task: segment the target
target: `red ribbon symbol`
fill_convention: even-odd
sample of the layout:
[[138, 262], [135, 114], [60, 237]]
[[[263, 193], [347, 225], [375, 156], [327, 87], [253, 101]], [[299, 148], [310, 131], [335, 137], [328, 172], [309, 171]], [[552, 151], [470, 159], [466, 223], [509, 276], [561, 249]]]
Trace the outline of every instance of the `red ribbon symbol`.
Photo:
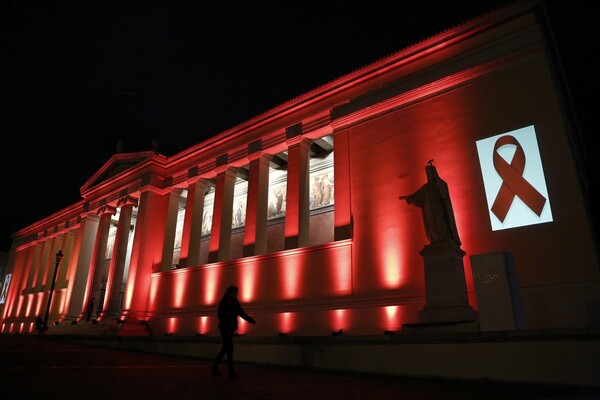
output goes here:
[[[503, 181], [491, 209], [502, 223], [507, 215], [516, 194], [534, 213], [540, 216], [546, 202], [546, 198], [542, 195], [526, 180], [522, 176], [525, 165], [525, 154], [519, 142], [512, 136], [508, 135], [502, 137], [497, 140], [494, 146], [493, 161], [494, 166]], [[509, 165], [496, 151], [503, 146], [510, 144], [516, 145], [516, 150], [513, 158]]]

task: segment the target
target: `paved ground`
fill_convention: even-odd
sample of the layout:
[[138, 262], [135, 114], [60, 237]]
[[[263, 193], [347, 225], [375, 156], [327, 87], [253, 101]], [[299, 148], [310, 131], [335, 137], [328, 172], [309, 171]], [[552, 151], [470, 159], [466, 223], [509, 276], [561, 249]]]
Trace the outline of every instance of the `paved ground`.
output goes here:
[[0, 400], [55, 399], [110, 399], [147, 400], [178, 399], [254, 399], [269, 400], [324, 399], [331, 400], [368, 399], [421, 400], [442, 399], [446, 400], [497, 399], [574, 399], [583, 400], [600, 399], [600, 389], [574, 387], [414, 378], [404, 378], [389, 376], [318, 371], [296, 368], [251, 364], [238, 364], [239, 379], [231, 379], [227, 376], [213, 377], [210, 373], [210, 360], [152, 354], [61, 343], [54, 338], [31, 335], [0, 336]]

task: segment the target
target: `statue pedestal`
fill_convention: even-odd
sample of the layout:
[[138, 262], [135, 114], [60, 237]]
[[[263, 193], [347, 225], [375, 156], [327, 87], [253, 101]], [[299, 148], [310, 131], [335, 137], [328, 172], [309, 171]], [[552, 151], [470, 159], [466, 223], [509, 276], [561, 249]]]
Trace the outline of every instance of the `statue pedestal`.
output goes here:
[[426, 303], [423, 310], [419, 312], [419, 325], [406, 325], [407, 328], [422, 330], [427, 327], [436, 330], [443, 327], [443, 330], [455, 330], [454, 324], [462, 325], [460, 330], [478, 330], [477, 313], [469, 305], [464, 271], [463, 258], [466, 253], [453, 240], [429, 245], [426, 245], [420, 253], [424, 259], [426, 299]]

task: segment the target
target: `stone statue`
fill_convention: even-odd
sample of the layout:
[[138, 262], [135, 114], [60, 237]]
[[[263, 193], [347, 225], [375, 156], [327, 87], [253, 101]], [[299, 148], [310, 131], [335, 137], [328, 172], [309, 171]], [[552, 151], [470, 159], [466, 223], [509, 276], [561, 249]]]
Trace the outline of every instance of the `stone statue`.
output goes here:
[[425, 168], [427, 177], [427, 183], [422, 186], [419, 190], [412, 194], [407, 196], [399, 196], [399, 199], [404, 199], [408, 204], [412, 204], [422, 209], [422, 214], [426, 235], [431, 244], [447, 241], [454, 241], [456, 244], [461, 245], [456, 225], [450, 197], [448, 187], [445, 181], [438, 176], [436, 169], [432, 164], [434, 160], [430, 160]]

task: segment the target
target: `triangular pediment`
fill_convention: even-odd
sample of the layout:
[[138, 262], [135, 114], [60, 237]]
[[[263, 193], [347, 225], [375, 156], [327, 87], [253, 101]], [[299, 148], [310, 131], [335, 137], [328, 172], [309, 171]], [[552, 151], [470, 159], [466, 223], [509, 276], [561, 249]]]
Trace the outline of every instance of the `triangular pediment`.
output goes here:
[[80, 193], [83, 193], [96, 186], [140, 164], [151, 158], [156, 154], [152, 151], [143, 151], [145, 152], [125, 153], [114, 154], [80, 189]]

